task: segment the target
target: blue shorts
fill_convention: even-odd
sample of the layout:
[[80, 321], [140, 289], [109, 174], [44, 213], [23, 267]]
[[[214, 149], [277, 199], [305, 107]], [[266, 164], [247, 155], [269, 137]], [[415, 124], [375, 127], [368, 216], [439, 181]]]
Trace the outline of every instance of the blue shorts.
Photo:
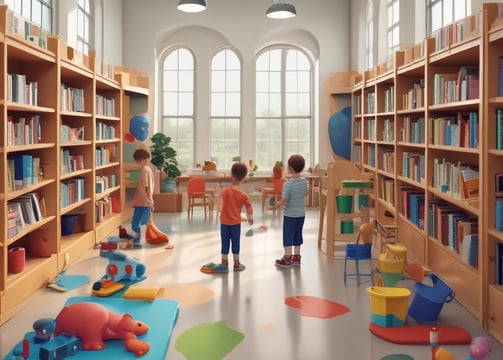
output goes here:
[[283, 247], [295, 246], [299, 246], [303, 244], [303, 237], [302, 233], [304, 221], [305, 221], [305, 217], [291, 217], [283, 216]]
[[233, 252], [231, 253], [235, 255], [239, 254], [240, 250], [241, 223], [234, 225], [227, 225], [221, 224], [221, 255], [228, 255], [230, 250]]

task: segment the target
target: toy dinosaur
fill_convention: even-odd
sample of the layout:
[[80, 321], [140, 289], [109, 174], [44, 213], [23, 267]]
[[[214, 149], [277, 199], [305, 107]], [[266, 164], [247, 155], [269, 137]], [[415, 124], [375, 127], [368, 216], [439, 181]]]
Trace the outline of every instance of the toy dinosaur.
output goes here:
[[68, 305], [63, 308], [56, 318], [56, 324], [55, 335], [64, 334], [77, 337], [82, 341], [82, 350], [101, 350], [105, 348], [104, 340], [122, 339], [127, 350], [132, 352], [137, 356], [141, 356], [147, 353], [150, 349], [149, 344], [143, 341], [137, 339], [137, 335], [143, 335], [148, 331], [148, 327], [145, 323], [132, 319], [131, 314], [119, 314], [111, 311], [99, 304], [91, 302], [84, 302]]

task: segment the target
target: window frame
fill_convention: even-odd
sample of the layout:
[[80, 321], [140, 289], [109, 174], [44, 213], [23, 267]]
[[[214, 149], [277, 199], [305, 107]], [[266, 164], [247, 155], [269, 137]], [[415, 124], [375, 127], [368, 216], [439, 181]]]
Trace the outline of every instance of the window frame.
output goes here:
[[[285, 165], [291, 153], [288, 149], [288, 145], [293, 143], [287, 137], [286, 127], [289, 121], [297, 121], [305, 119], [309, 120], [308, 155], [300, 153], [305, 157], [306, 163], [306, 168], [313, 166], [314, 158], [314, 150], [315, 136], [314, 132], [315, 126], [314, 98], [315, 90], [314, 85], [315, 67], [313, 61], [307, 52], [295, 45], [271, 45], [261, 50], [257, 55], [255, 59], [255, 82], [257, 85], [257, 78], [258, 74], [257, 63], [261, 56], [269, 52], [277, 50], [281, 50], [280, 87], [279, 95], [281, 104], [279, 115], [269, 116], [259, 116], [257, 113], [257, 97], [260, 93], [255, 89], [256, 104], [255, 113], [255, 154], [254, 159], [260, 166], [268, 168], [273, 166], [276, 160], [282, 161]], [[303, 55], [309, 64], [309, 107], [308, 114], [298, 115], [287, 115], [287, 109], [286, 98], [288, 93], [286, 86], [286, 77], [287, 69], [286, 64], [288, 52], [292, 50]], [[281, 121], [280, 127], [281, 137], [281, 150], [279, 158], [271, 159], [271, 163], [263, 163], [262, 158], [257, 151], [263, 147], [259, 145], [265, 141], [257, 136], [258, 124], [262, 119], [277, 120]], [[297, 147], [302, 144], [302, 141], [296, 141]], [[274, 142], [270, 139], [268, 141], [270, 145]]]
[[[54, 17], [54, 7], [53, 0], [7, 0], [3, 2], [8, 5], [9, 9], [20, 15], [41, 27], [42, 29], [46, 30], [49, 34], [53, 34], [54, 23], [53, 25]], [[34, 5], [40, 5], [40, 12], [34, 12]], [[44, 14], [49, 14], [50, 18], [48, 21], [45, 21]], [[49, 24], [49, 29], [44, 25]], [[34, 15], [34, 13], [40, 15], [38, 16]]]

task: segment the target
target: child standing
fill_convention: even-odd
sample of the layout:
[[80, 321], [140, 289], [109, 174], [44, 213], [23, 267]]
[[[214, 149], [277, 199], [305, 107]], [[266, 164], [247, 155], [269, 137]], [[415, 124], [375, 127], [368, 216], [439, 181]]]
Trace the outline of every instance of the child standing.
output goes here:
[[208, 263], [201, 268], [201, 272], [216, 273], [223, 273], [228, 272], [229, 261], [228, 256], [230, 251], [232, 251], [233, 257], [233, 271], [241, 271], [245, 269], [245, 265], [241, 264], [239, 258], [240, 248], [241, 226], [241, 210], [244, 204], [246, 208], [246, 216], [249, 224], [253, 225], [253, 209], [249, 195], [239, 188], [240, 185], [247, 175], [247, 166], [243, 163], [234, 163], [231, 169], [231, 176], [232, 186], [226, 187], [221, 190], [219, 196], [219, 207], [221, 210], [220, 216], [221, 250], [221, 264]]
[[134, 209], [131, 224], [132, 229], [134, 233], [133, 238], [133, 247], [142, 247], [141, 230], [141, 226], [147, 224], [151, 214], [151, 210], [154, 206], [153, 196], [154, 182], [154, 177], [152, 169], [149, 165], [151, 156], [148, 150], [141, 148], [133, 152], [133, 157], [136, 163], [141, 167], [139, 180], [135, 192], [132, 202], [132, 206]]
[[302, 233], [305, 217], [305, 204], [304, 200], [307, 193], [307, 180], [300, 175], [305, 166], [305, 160], [301, 155], [295, 154], [288, 159], [288, 172], [291, 176], [283, 186], [282, 197], [276, 207], [284, 206], [283, 227], [283, 239], [284, 255], [282, 258], [275, 261], [275, 265], [282, 268], [294, 266], [300, 266], [301, 262], [300, 248], [303, 243], [303, 237]]

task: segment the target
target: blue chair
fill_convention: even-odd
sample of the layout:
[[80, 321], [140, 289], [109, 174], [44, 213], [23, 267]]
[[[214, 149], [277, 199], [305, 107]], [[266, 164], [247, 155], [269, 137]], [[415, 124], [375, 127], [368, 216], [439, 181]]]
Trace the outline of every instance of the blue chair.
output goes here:
[[[344, 285], [348, 277], [357, 277], [358, 282], [362, 276], [366, 276], [372, 278], [372, 257], [371, 253], [372, 243], [366, 244], [359, 244], [360, 234], [355, 244], [347, 244], [346, 248], [344, 264]], [[368, 260], [369, 264], [369, 272], [360, 272], [360, 260]], [[355, 261], [354, 272], [348, 272], [348, 261]]]

